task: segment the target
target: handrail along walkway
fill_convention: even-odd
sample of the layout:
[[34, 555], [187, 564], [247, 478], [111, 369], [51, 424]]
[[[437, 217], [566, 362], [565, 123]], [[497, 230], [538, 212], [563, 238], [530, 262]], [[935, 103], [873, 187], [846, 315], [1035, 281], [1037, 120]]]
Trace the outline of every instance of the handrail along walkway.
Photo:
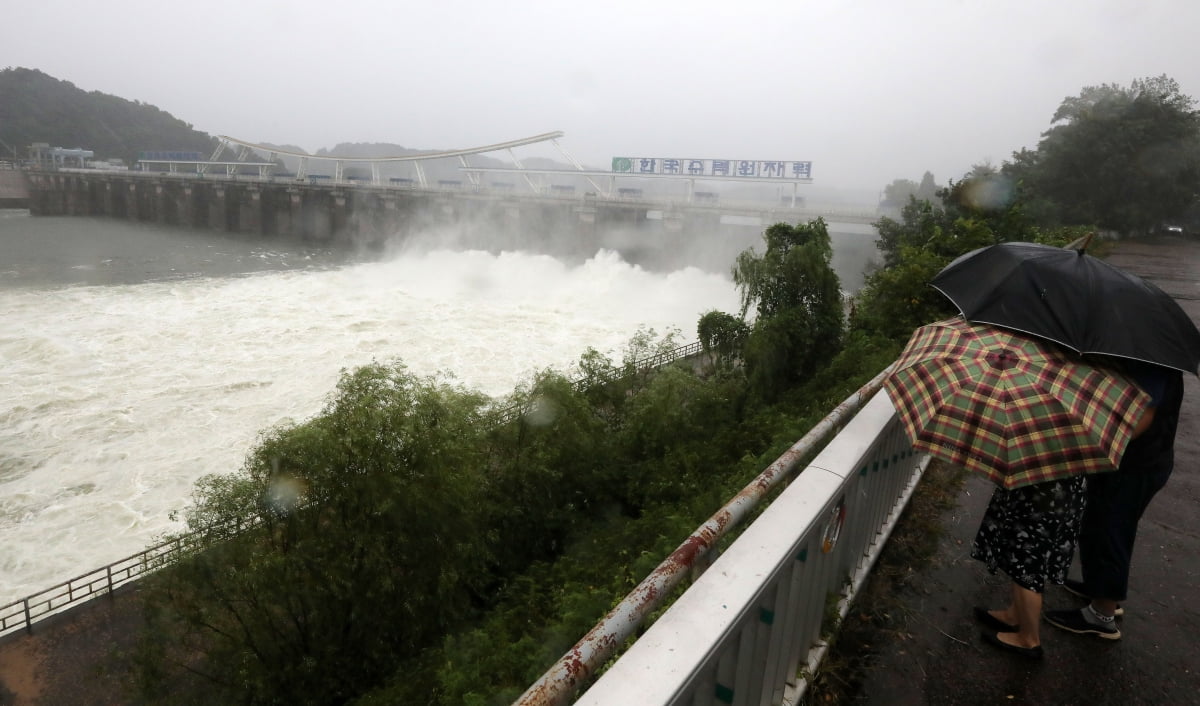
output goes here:
[[[615, 704], [713, 706], [728, 704], [770, 706], [798, 704], [829, 647], [828, 636], [834, 632], [869, 574], [928, 465], [929, 455], [915, 453], [886, 394], [876, 394], [823, 450], [679, 599], [574, 703], [578, 706], [611, 706]], [[570, 695], [565, 689], [550, 698], [517, 701], [521, 705], [566, 703]]]
[[[803, 653], [804, 663], [815, 669], [826, 649], [820, 641], [804, 645], [804, 640], [819, 638], [827, 592], [844, 592], [842, 612], [861, 585], [923, 472], [927, 459], [900, 464], [914, 454], [885, 395], [876, 395], [888, 370], [883, 371], [842, 403], [679, 546], [668, 558], [519, 698], [514, 706], [544, 706], [570, 703], [577, 690], [589, 680], [698, 565], [698, 561], [777, 485], [794, 477], [798, 465], [842, 424], [849, 424], [768, 509], [613, 667], [637, 662], [624, 676], [598, 682], [585, 696], [584, 702], [593, 704], [728, 703], [721, 694], [733, 692], [733, 686], [723, 687], [715, 673], [706, 674], [716, 686], [706, 695], [702, 686], [681, 700], [654, 699], [648, 681], [660, 687], [669, 682], [657, 667], [641, 664], [656, 661], [633, 651], [688, 609], [679, 607], [714, 581], [723, 586], [728, 580], [728, 572], [719, 567], [748, 553], [752, 558], [764, 555], [761, 545], [746, 539], [783, 500], [799, 492], [806, 509], [821, 508], [775, 541], [787, 544], [782, 562], [789, 569], [784, 598], [761, 610], [762, 616], [786, 610], [789, 619], [779, 624], [789, 633], [776, 633], [771, 674], [757, 674], [758, 688], [782, 695], [785, 684], [800, 690], [796, 667]], [[686, 638], [665, 640], [656, 649], [677, 656], [699, 649], [700, 656], [729, 645]], [[797, 541], [812, 543], [819, 533], [819, 548], [810, 566], [822, 568], [803, 573], [787, 564], [810, 551], [790, 547]], [[683, 622], [710, 623], [731, 604], [726, 602], [691, 612]], [[738, 587], [752, 595], [761, 589], [755, 582], [765, 574], [759, 572]], [[870, 399], [871, 414], [850, 417]], [[762, 666], [765, 653], [740, 664]], [[594, 696], [615, 685], [619, 695]], [[830, 553], [837, 567], [818, 557]], [[841, 537], [847, 516], [854, 520]], [[778, 700], [744, 702], [779, 704]]]
[[257, 524], [252, 519], [196, 531], [154, 545], [142, 551], [80, 575], [0, 607], [0, 637], [24, 629], [31, 632], [34, 624], [63, 611], [104, 595], [111, 595], [117, 589], [142, 577], [167, 564], [181, 553], [202, 543], [234, 536]]

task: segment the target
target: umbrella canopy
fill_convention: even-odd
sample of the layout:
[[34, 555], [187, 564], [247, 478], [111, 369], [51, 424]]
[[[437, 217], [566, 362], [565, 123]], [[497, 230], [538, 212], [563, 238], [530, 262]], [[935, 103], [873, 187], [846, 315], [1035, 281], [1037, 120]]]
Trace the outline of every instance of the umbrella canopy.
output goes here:
[[930, 283], [952, 301], [966, 319], [1017, 330], [1061, 344], [1081, 353], [1098, 353], [1148, 362], [1199, 375], [1200, 366], [1200, 332], [1175, 300], [1153, 284], [1081, 251], [1023, 242], [1008, 242], [974, 250], [952, 261]]
[[1136, 426], [1150, 403], [1149, 396], [1121, 374], [1088, 364], [1075, 354], [1049, 343], [1000, 328], [974, 324], [958, 317], [918, 328], [883, 383], [914, 446], [948, 462], [980, 472], [1002, 487], [1010, 488], [1086, 473], [1115, 470]]

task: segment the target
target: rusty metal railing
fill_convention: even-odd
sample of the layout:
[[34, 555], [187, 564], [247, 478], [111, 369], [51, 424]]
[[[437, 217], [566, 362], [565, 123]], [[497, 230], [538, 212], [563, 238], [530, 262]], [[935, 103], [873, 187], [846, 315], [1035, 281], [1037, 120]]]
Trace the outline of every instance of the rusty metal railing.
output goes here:
[[565, 654], [515, 702], [513, 706], [559, 706], [570, 702], [578, 688], [590, 679], [684, 580], [716, 543], [762, 502], [773, 488], [794, 476], [800, 461], [814, 451], [879, 390], [888, 371], [886, 369], [850, 396], [766, 469], [690, 536], [570, 650]]
[[[928, 465], [929, 456], [915, 452], [887, 395], [876, 395], [725, 551], [575, 702], [575, 706], [607, 706], [636, 703], [640, 706], [775, 706], [800, 703], [851, 603], [865, 581]], [[548, 700], [531, 703], [561, 703]]]

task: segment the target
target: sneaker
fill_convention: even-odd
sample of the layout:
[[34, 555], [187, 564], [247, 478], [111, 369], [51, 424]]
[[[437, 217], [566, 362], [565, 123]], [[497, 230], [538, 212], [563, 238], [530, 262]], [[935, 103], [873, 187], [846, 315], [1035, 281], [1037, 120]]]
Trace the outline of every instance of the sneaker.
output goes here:
[[[1064, 589], [1078, 597], [1086, 600], [1091, 601], [1092, 597], [1087, 593], [1084, 582], [1068, 578], [1062, 585]], [[1124, 615], [1124, 609], [1119, 603], [1114, 612], [1114, 617], [1120, 617]]]
[[1115, 622], [1100, 624], [1092, 623], [1084, 614], [1086, 608], [1077, 610], [1046, 611], [1042, 617], [1051, 625], [1078, 634], [1092, 634], [1107, 640], [1120, 640], [1121, 633]]

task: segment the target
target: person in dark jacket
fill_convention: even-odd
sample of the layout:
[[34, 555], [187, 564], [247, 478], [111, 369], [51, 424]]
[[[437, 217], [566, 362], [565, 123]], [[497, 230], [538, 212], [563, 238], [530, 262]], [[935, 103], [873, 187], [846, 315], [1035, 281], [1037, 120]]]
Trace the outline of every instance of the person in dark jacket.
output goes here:
[[1154, 496], [1168, 481], [1174, 466], [1174, 445], [1184, 387], [1182, 373], [1177, 370], [1148, 364], [1128, 365], [1130, 375], [1152, 398], [1151, 412], [1143, 422], [1144, 429], [1129, 444], [1117, 472], [1088, 475], [1086, 483], [1086, 507], [1080, 529], [1078, 548], [1082, 580], [1067, 579], [1063, 584], [1066, 589], [1091, 601], [1080, 610], [1046, 611], [1043, 618], [1051, 625], [1078, 634], [1093, 635], [1112, 641], [1122, 637], [1114, 617], [1124, 614], [1119, 602], [1126, 600], [1132, 555], [1139, 521]]

